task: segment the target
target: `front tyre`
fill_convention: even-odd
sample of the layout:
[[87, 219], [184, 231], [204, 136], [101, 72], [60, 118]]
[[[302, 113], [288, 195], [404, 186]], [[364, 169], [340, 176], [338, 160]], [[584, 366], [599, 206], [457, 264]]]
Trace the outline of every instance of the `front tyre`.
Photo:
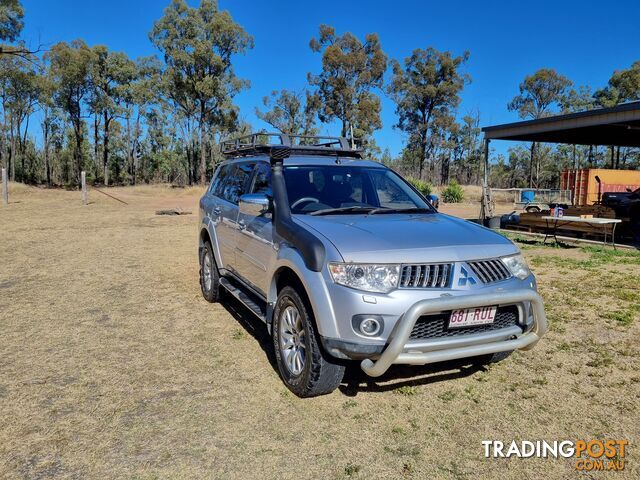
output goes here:
[[202, 295], [208, 302], [213, 303], [219, 301], [219, 276], [211, 245], [207, 240], [204, 245], [200, 253], [200, 283]]
[[318, 342], [311, 312], [296, 290], [290, 287], [285, 287], [279, 294], [274, 311], [272, 334], [276, 359], [281, 377], [288, 388], [299, 397], [311, 397], [329, 393], [336, 389], [342, 380], [345, 367], [332, 362], [324, 353]]

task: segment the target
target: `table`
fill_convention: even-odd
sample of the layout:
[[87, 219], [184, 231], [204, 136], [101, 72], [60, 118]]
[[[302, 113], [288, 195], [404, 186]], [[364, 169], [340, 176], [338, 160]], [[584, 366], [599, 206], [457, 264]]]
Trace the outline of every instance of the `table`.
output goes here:
[[546, 229], [544, 242], [545, 244], [548, 237], [553, 237], [558, 244], [558, 240], [556, 235], [558, 229], [572, 223], [583, 223], [595, 228], [602, 227], [602, 232], [604, 236], [603, 245], [607, 246], [607, 226], [613, 225], [611, 236], [611, 244], [615, 250], [615, 232], [617, 224], [622, 223], [622, 219], [604, 218], [584, 218], [576, 216], [564, 216], [560, 217], [552, 216], [542, 216], [546, 223]]

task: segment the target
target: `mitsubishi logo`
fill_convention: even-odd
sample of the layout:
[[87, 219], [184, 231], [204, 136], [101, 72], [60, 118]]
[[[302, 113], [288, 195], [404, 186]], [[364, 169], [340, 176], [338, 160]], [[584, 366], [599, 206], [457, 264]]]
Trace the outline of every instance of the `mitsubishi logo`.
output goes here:
[[470, 285], [468, 286], [474, 285], [477, 283], [476, 279], [466, 270], [464, 266], [461, 269], [461, 270], [458, 282], [458, 286], [465, 286]]

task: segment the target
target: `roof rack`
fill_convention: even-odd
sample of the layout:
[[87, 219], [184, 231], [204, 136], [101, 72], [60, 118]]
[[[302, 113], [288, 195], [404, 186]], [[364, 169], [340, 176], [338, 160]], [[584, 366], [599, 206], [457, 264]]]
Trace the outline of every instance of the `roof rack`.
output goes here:
[[267, 133], [262, 132], [222, 141], [220, 149], [222, 154], [230, 158], [247, 156], [259, 154], [269, 154], [272, 147], [288, 147], [292, 154], [303, 154], [316, 155], [339, 156], [357, 158], [362, 158], [362, 150], [352, 148], [349, 140], [344, 137], [337, 137], [302, 135], [292, 135], [280, 133]]

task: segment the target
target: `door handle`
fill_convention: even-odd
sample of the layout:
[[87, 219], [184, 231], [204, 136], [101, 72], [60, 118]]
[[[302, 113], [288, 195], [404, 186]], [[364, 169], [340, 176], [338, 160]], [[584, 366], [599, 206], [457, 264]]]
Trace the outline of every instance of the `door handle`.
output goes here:
[[216, 207], [213, 209], [213, 213], [217, 215], [220, 215], [221, 213], [221, 209], [220, 207]]
[[244, 220], [240, 220], [238, 223], [238, 227], [240, 230], [244, 230], [246, 228], [246, 224]]

